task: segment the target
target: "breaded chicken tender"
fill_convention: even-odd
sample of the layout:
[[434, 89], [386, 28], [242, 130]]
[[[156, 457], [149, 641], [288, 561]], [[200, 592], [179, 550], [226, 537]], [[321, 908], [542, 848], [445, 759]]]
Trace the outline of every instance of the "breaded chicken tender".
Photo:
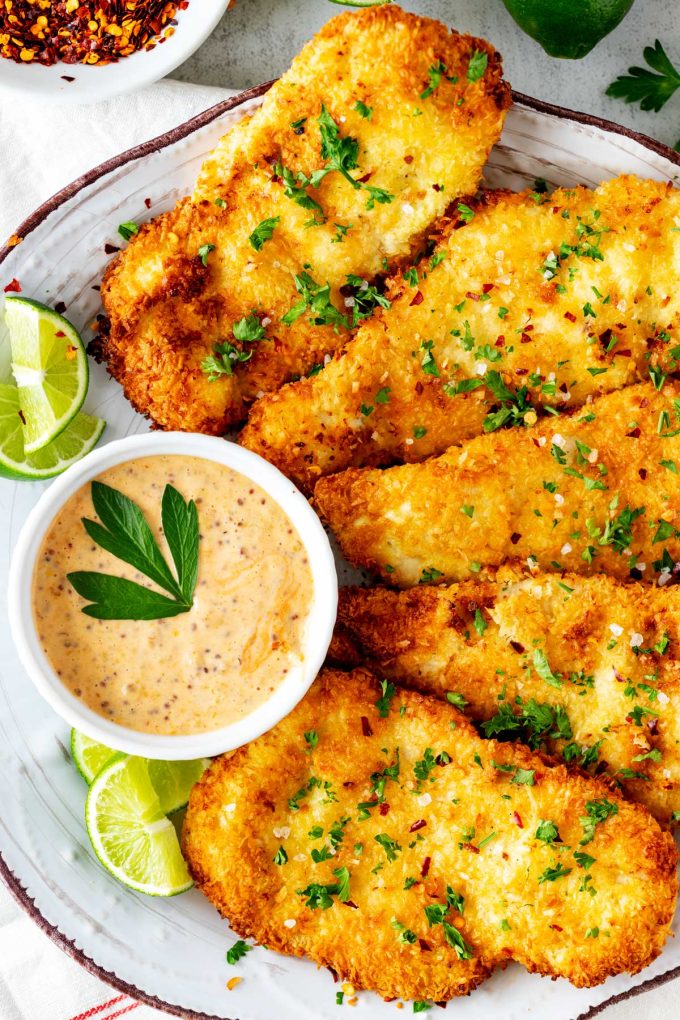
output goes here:
[[559, 410], [584, 404], [588, 398], [649, 377], [650, 367], [657, 377], [680, 366], [680, 190], [659, 182], [621, 176], [596, 188], [559, 189], [551, 195], [488, 192], [477, 203], [459, 204], [431, 256], [389, 282], [387, 292], [392, 305], [364, 323], [346, 347], [316, 376], [292, 384], [256, 403], [240, 441], [277, 465], [289, 477], [310, 491], [318, 477], [353, 466], [372, 466], [416, 461], [516, 419], [532, 421], [545, 405]]
[[481, 733], [503, 739], [521, 740], [598, 773], [611, 775], [631, 798], [642, 803], [664, 824], [680, 821], [680, 588], [660, 589], [634, 583], [624, 584], [604, 576], [539, 574], [527, 578], [517, 570], [503, 567], [494, 581], [468, 581], [449, 586], [421, 586], [402, 593], [386, 589], [341, 588], [336, 634], [328, 658], [343, 665], [365, 664], [382, 677], [450, 701], [481, 725]]
[[532, 972], [564, 977], [579, 987], [595, 985], [613, 974], [639, 971], [658, 955], [669, 932], [677, 891], [675, 844], [642, 806], [628, 802], [597, 780], [553, 764], [520, 745], [483, 740], [456, 708], [407, 690], [382, 689], [365, 670], [348, 674], [327, 670], [292, 713], [268, 733], [230, 755], [217, 759], [192, 791], [183, 834], [183, 848], [198, 885], [238, 933], [286, 954], [311, 957], [357, 987], [372, 989], [384, 997], [441, 1001], [469, 992], [495, 970], [514, 959]]
[[515, 558], [546, 571], [565, 570], [581, 574], [605, 573], [623, 580], [631, 578], [663, 586], [674, 578], [680, 555], [680, 497], [677, 471], [680, 467], [680, 382], [668, 380], [660, 391], [647, 382], [596, 399], [584, 409], [542, 421], [534, 428], [516, 427], [481, 436], [428, 461], [385, 469], [353, 469], [319, 480], [314, 491], [315, 504], [334, 531], [344, 555], [354, 564], [369, 569], [394, 586], [405, 587], [430, 581], [460, 581]]
[[195, 194], [142, 228], [106, 271], [100, 293], [111, 326], [101, 353], [135, 407], [161, 427], [219, 434], [246, 416], [247, 406], [255, 397], [311, 370], [344, 343], [352, 327], [383, 301], [380, 284], [388, 263], [407, 264], [424, 243], [430, 227], [456, 196], [476, 191], [487, 155], [500, 133], [511, 94], [502, 79], [500, 56], [484, 41], [452, 32], [442, 24], [388, 6], [346, 14], [330, 21], [300, 54], [251, 118], [236, 125], [207, 161]]

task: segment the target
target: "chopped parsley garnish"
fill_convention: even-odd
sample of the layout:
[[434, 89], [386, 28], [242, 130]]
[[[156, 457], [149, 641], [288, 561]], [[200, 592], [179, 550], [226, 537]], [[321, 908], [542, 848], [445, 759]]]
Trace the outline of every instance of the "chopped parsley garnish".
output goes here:
[[339, 172], [356, 190], [362, 186], [350, 176], [349, 171], [358, 167], [358, 141], [348, 136], [343, 138], [340, 133], [337, 125], [323, 103], [318, 120], [321, 137], [321, 154], [323, 159], [327, 160], [327, 167], [313, 173], [311, 179], [313, 186], [316, 187], [327, 173], [333, 171]]
[[390, 307], [390, 301], [382, 294], [378, 290], [376, 286], [370, 284], [362, 278], [350, 273], [346, 278], [348, 286], [353, 287], [352, 326], [356, 326], [359, 322], [369, 317], [378, 306], [386, 309]]
[[222, 376], [233, 376], [233, 364], [247, 362], [252, 356], [252, 351], [244, 351], [240, 350], [228, 341], [214, 344], [213, 354], [202, 360], [201, 369], [208, 377], [208, 382], [215, 382]]
[[468, 223], [474, 218], [475, 214], [474, 210], [467, 205], [463, 203], [458, 203], [457, 210], [463, 222]]
[[307, 898], [305, 904], [312, 909], [319, 909], [326, 910], [333, 906], [332, 896], [336, 896], [342, 902], [349, 900], [349, 892], [350, 874], [346, 866], [333, 870], [333, 875], [337, 878], [337, 882], [326, 884], [311, 883], [305, 889], [297, 890], [297, 894]]
[[425, 373], [437, 377], [441, 376], [432, 351], [434, 347], [434, 341], [428, 340], [422, 341], [420, 349], [424, 352], [421, 362], [421, 367]]
[[461, 710], [463, 710], [469, 703], [462, 694], [455, 692], [447, 692], [446, 697], [448, 702]]
[[439, 86], [443, 78], [453, 84], [457, 83], [458, 79], [456, 76], [447, 76], [447, 66], [439, 59], [436, 64], [430, 66], [427, 73], [428, 75], [429, 84], [420, 95], [421, 99], [429, 98]]
[[533, 664], [538, 674], [546, 683], [555, 688], [560, 689], [562, 686], [562, 681], [561, 674], [554, 673], [551, 669], [545, 654], [541, 649], [535, 649], [533, 657]]
[[118, 226], [118, 232], [125, 241], [129, 241], [132, 236], [136, 235], [139, 231], [138, 225], [133, 221], [126, 221]]
[[315, 730], [311, 730], [304, 733], [303, 736], [309, 750], [314, 750], [318, 743], [318, 734]]
[[485, 432], [492, 432], [507, 424], [514, 425], [524, 425], [524, 417], [527, 411], [532, 410], [532, 406], [528, 400], [528, 387], [522, 387], [514, 391], [507, 386], [499, 372], [490, 369], [479, 383], [488, 387], [501, 405], [499, 409], [488, 414], [484, 420], [483, 427]]
[[391, 194], [384, 189], [366, 184], [365, 183], [364, 188], [369, 193], [369, 197], [366, 203], [366, 209], [370, 211], [373, 209], [375, 204], [388, 204], [392, 202], [395, 196]]
[[586, 815], [579, 818], [584, 835], [580, 842], [581, 846], [586, 845], [593, 840], [596, 826], [618, 813], [618, 805], [603, 798], [598, 800], [590, 801], [586, 802]]
[[433, 567], [426, 568], [423, 568], [418, 584], [424, 584], [433, 582], [444, 576], [444, 573]]
[[591, 868], [594, 863], [596, 863], [596, 858], [595, 858], [583, 851], [575, 851], [573, 855], [576, 862], [579, 867], [587, 871]]
[[473, 625], [480, 637], [483, 637], [488, 625], [479, 609], [476, 609], [474, 617]]
[[415, 426], [413, 430], [413, 437], [416, 439], [420, 439], [424, 437], [427, 433], [427, 429], [422, 426]]
[[302, 297], [282, 318], [283, 325], [291, 325], [309, 309], [311, 322], [316, 325], [332, 325], [337, 332], [339, 327], [348, 328], [348, 322], [345, 316], [341, 314], [331, 301], [331, 288], [329, 282], [322, 286], [316, 283], [309, 273], [305, 271], [294, 277], [295, 288]]
[[560, 863], [558, 863], [551, 867], [547, 867], [539, 877], [538, 882], [539, 885], [549, 881], [552, 882], [571, 873], [572, 868], [566, 868]]
[[541, 821], [538, 826], [535, 834], [535, 838], [548, 844], [551, 845], [560, 839], [558, 829], [556, 825], [553, 821]]
[[265, 243], [272, 238], [275, 229], [280, 221], [280, 216], [267, 218], [260, 222], [253, 232], [249, 236], [248, 240], [255, 251], [259, 252]]
[[273, 863], [278, 866], [285, 865], [288, 861], [288, 856], [286, 851], [283, 846], [279, 846], [278, 850], [273, 859]]
[[209, 254], [214, 251], [216, 246], [213, 244], [204, 244], [199, 247], [197, 254], [201, 261], [204, 267], [207, 267]]
[[470, 59], [467, 72], [467, 80], [471, 83], [476, 82], [482, 78], [487, 68], [488, 60], [488, 56], [486, 52], [475, 50]]
[[232, 327], [232, 331], [234, 338], [240, 342], [255, 342], [265, 339], [265, 330], [260, 320], [254, 311], [251, 314], [234, 323]]
[[506, 702], [501, 702], [498, 713], [490, 719], [480, 724], [485, 736], [505, 740], [515, 740], [520, 739], [533, 749], [540, 748], [545, 739], [570, 739], [573, 733], [565, 707], [536, 702], [533, 698], [524, 703], [518, 696], [515, 700], [516, 711]]
[[284, 185], [284, 195], [303, 208], [312, 210], [314, 214], [313, 218], [308, 225], [321, 224], [325, 222], [325, 215], [319, 203], [309, 195], [306, 189], [313, 182], [300, 171], [296, 174], [291, 170], [277, 162], [274, 166], [274, 172], [282, 181]]
[[409, 929], [395, 917], [392, 916], [391, 923], [392, 928], [398, 933], [397, 940], [402, 943], [407, 944], [414, 944], [417, 940], [417, 936], [413, 931]]
[[243, 940], [237, 940], [226, 953], [226, 960], [229, 965], [234, 965], [241, 959], [253, 948]]
[[381, 693], [381, 697], [377, 700], [375, 704], [381, 718], [386, 718], [389, 714], [391, 703], [396, 693], [396, 689], [394, 685], [386, 680], [380, 680]]
[[458, 958], [462, 960], [472, 959], [473, 955], [472, 947], [467, 943], [458, 929], [447, 921], [442, 922], [445, 939], [448, 945], [454, 949]]
[[363, 101], [357, 100], [354, 107], [354, 110], [359, 113], [362, 118], [369, 120], [371, 120], [373, 111], [371, 107], [367, 106]]
[[397, 859], [397, 855], [402, 849], [401, 845], [395, 840], [385, 833], [380, 833], [375, 835], [374, 840], [382, 847], [389, 862], [393, 862]]

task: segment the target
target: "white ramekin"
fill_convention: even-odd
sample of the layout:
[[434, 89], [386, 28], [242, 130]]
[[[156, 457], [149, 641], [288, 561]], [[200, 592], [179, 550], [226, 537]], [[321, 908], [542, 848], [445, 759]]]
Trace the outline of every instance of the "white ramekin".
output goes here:
[[[241, 746], [266, 731], [288, 714], [307, 692], [325, 658], [336, 617], [338, 587], [334, 559], [326, 533], [304, 496], [280, 471], [259, 456], [227, 440], [195, 434], [154, 432], [118, 440], [97, 449], [59, 476], [41, 496], [22, 528], [12, 559], [8, 591], [10, 629], [21, 661], [39, 692], [63, 719], [95, 740], [125, 752], [155, 759], [182, 760], [211, 756]], [[101, 473], [125, 461], [160, 454], [180, 454], [206, 459], [232, 468], [258, 484], [283, 509], [295, 527], [308, 554], [314, 588], [304, 639], [304, 659], [299, 668], [292, 669], [268, 700], [244, 718], [218, 730], [192, 735], [167, 736], [146, 734], [104, 719], [75, 697], [57, 677], [41, 647], [34, 624], [32, 605], [32, 581], [36, 561], [45, 533], [63, 504], [80, 488]]]

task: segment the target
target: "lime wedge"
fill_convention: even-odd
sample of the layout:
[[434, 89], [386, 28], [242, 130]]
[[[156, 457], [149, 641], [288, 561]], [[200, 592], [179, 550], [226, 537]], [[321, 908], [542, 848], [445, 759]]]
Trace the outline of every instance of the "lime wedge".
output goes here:
[[97, 742], [79, 731], [71, 729], [70, 750], [72, 759], [77, 769], [85, 781], [90, 784], [101, 769], [106, 764], [119, 752], [103, 744]]
[[49, 478], [62, 472], [71, 464], [81, 458], [96, 445], [105, 427], [103, 420], [80, 413], [52, 443], [34, 454], [27, 455], [25, 451], [17, 386], [10, 384], [0, 384], [0, 476], [13, 479], [36, 480]]
[[[210, 759], [204, 759], [184, 761], [170, 761], [145, 759], [150, 780], [159, 800], [162, 812], [170, 814], [187, 805], [192, 788], [210, 763]], [[87, 783], [91, 784], [97, 774], [118, 752], [106, 745], [97, 742], [74, 728], [71, 732], [70, 750], [75, 766]]]
[[86, 351], [78, 333], [69, 321], [46, 306], [24, 297], [7, 297], [5, 301], [5, 320], [9, 331], [12, 355], [12, 369], [18, 388], [19, 403], [24, 420], [24, 447], [26, 453], [34, 453], [48, 445], [69, 425], [81, 407], [88, 388], [89, 375]]
[[175, 828], [164, 812], [150, 779], [146, 760], [138, 757], [122, 755], [115, 757], [98, 773], [88, 791], [85, 813], [87, 830], [96, 855], [105, 869], [127, 887], [151, 896], [172, 896], [188, 890], [193, 884], [183, 857]]

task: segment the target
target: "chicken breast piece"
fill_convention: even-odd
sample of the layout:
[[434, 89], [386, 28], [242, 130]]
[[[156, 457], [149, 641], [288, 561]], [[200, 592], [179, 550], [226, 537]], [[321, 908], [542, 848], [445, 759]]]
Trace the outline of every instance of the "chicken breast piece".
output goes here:
[[662, 585], [674, 578], [680, 555], [680, 507], [677, 472], [680, 468], [680, 382], [668, 380], [660, 392], [651, 383], [635, 385], [599, 398], [582, 410], [543, 421], [534, 428], [511, 428], [475, 438], [429, 461], [386, 469], [352, 469], [320, 480], [313, 493], [317, 507], [333, 529], [345, 556], [356, 565], [367, 568], [398, 588], [431, 581], [459, 581], [514, 558], [545, 570], [566, 570], [582, 574], [605, 573], [623, 580], [631, 578]]
[[610, 775], [632, 799], [642, 802], [664, 825], [680, 821], [680, 588], [657, 589], [635, 583], [624, 584], [604, 576], [541, 574], [527, 577], [517, 570], [503, 567], [494, 581], [467, 581], [448, 586], [421, 586], [402, 593], [386, 589], [341, 588], [337, 629], [328, 658], [346, 667], [363, 663], [387, 679], [452, 702], [480, 725], [483, 735], [522, 741], [601, 775]]
[[642, 806], [628, 802], [597, 779], [573, 774], [519, 745], [482, 740], [461, 713], [441, 701], [404, 690], [382, 690], [367, 671], [345, 674], [327, 669], [294, 711], [271, 731], [231, 755], [218, 758], [192, 790], [182, 844], [196, 882], [240, 936], [249, 936], [279, 952], [311, 958], [359, 988], [375, 989], [382, 997], [441, 1001], [469, 992], [495, 969], [515, 960], [531, 971], [566, 978], [579, 987], [595, 985], [614, 973], [637, 972], [657, 956], [668, 934], [677, 892], [675, 844]]
[[100, 351], [135, 407], [163, 428], [219, 433], [245, 417], [247, 406], [256, 396], [318, 366], [345, 341], [350, 329], [383, 300], [378, 285], [389, 263], [406, 264], [423, 245], [430, 227], [456, 196], [475, 191], [490, 149], [499, 136], [511, 95], [502, 78], [500, 57], [486, 42], [453, 32], [441, 24], [389, 6], [345, 14], [330, 21], [300, 54], [251, 118], [236, 126], [207, 161], [194, 196], [143, 227], [106, 271], [100, 293], [111, 326]]
[[678, 368], [680, 356], [680, 191], [666, 184], [622, 176], [595, 189], [560, 189], [551, 194], [490, 192], [466, 206], [445, 225], [433, 254], [388, 283], [391, 306], [362, 325], [343, 351], [316, 376], [292, 384], [256, 403], [240, 441], [265, 457], [309, 491], [318, 477], [350, 467], [415, 462], [516, 418], [534, 421], [543, 406], [561, 409], [582, 405], [588, 398], [661, 373]]

